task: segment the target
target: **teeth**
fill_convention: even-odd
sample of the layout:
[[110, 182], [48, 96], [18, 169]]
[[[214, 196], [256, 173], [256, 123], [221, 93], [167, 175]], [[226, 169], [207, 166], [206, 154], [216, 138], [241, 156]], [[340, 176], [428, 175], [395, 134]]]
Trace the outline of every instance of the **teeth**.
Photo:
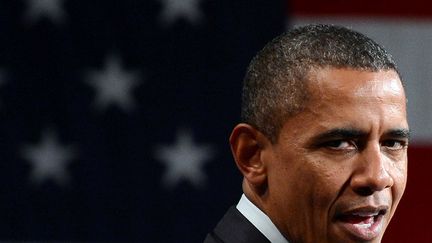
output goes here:
[[380, 213], [376, 212], [374, 213], [366, 212], [356, 212], [352, 213], [352, 215], [364, 217], [373, 217], [378, 215]]
[[362, 228], [366, 229], [371, 227], [373, 224], [374, 223], [366, 223], [368, 224], [362, 223], [358, 223], [360, 224], [355, 224], [356, 226]]

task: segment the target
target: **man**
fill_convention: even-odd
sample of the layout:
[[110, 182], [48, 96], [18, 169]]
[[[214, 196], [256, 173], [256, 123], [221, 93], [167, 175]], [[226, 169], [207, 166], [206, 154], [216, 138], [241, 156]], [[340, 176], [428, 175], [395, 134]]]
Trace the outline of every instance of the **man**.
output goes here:
[[378, 44], [361, 34], [342, 27], [323, 25], [310, 25], [289, 31], [266, 45], [251, 62], [244, 80], [242, 112], [243, 123], [238, 124], [233, 130], [230, 139], [231, 149], [238, 168], [244, 176], [243, 185], [244, 194], [236, 207], [231, 208], [211, 233], [206, 238], [205, 242], [249, 242], [380, 242], [405, 189], [407, 172], [407, 151], [409, 131], [406, 116], [406, 99], [398, 70], [391, 56]]

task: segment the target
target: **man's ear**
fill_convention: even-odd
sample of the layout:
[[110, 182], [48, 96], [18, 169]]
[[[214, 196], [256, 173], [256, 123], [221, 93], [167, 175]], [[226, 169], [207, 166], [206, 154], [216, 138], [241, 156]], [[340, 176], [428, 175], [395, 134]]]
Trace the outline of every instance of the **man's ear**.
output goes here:
[[257, 188], [261, 188], [266, 185], [267, 173], [266, 168], [266, 164], [263, 160], [262, 151], [270, 146], [270, 141], [260, 132], [249, 124], [239, 123], [233, 130], [230, 137], [231, 150], [237, 166], [247, 182]]

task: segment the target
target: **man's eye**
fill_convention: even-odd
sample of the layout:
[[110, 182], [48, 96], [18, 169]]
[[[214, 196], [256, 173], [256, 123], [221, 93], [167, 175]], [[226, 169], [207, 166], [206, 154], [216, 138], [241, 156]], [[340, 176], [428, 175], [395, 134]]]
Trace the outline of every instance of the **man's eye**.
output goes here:
[[384, 146], [388, 148], [388, 149], [395, 150], [403, 149], [406, 145], [406, 142], [394, 140], [387, 140], [382, 143], [382, 146]]
[[336, 141], [331, 141], [324, 143], [325, 147], [335, 150], [353, 149], [354, 148], [353, 144], [348, 141], [344, 140], [334, 140]]

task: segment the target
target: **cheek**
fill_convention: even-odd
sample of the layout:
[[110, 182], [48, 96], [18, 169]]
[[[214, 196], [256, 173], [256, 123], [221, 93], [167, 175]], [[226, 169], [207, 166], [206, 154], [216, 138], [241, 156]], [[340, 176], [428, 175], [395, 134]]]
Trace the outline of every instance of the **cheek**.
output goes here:
[[344, 170], [338, 168], [334, 168], [327, 166], [325, 162], [321, 162], [323, 167], [314, 173], [314, 178], [310, 178], [315, 182], [314, 190], [314, 194], [315, 202], [312, 203], [321, 208], [325, 208], [329, 210], [333, 202], [336, 200], [339, 193], [342, 190], [346, 180], [344, 175], [346, 174]]
[[[304, 187], [303, 190], [304, 203], [315, 209], [314, 211], [320, 211], [314, 213], [325, 214], [330, 209], [331, 205], [337, 197], [346, 180], [344, 175], [346, 174], [343, 168], [336, 167], [333, 163], [320, 159], [312, 158], [308, 158], [304, 163], [298, 174], [302, 175], [300, 179]], [[301, 191], [301, 188], [297, 189]]]
[[269, 172], [269, 187], [278, 192], [272, 195], [278, 198], [277, 201], [286, 205], [287, 199], [296, 198], [291, 206], [297, 208], [310, 208], [314, 215], [324, 216], [328, 211], [332, 204], [336, 199], [344, 185], [349, 173], [346, 170], [347, 166], [342, 166], [342, 163], [336, 163], [330, 159], [324, 158], [318, 153], [312, 153], [306, 150], [299, 149], [287, 152], [289, 150], [278, 151], [277, 156], [273, 156], [274, 160]]
[[392, 166], [395, 167], [391, 169], [393, 169], [392, 176], [394, 181], [393, 190], [393, 200], [395, 204], [397, 204], [401, 198], [405, 190], [407, 179], [407, 163], [408, 162], [404, 161]]
[[398, 205], [402, 197], [405, 190], [407, 179], [407, 161], [405, 156], [405, 159], [401, 161], [393, 161], [388, 169], [388, 170], [391, 174], [391, 176], [393, 179], [393, 185], [391, 189], [392, 199], [392, 206], [390, 218], [392, 217], [395, 212]]

